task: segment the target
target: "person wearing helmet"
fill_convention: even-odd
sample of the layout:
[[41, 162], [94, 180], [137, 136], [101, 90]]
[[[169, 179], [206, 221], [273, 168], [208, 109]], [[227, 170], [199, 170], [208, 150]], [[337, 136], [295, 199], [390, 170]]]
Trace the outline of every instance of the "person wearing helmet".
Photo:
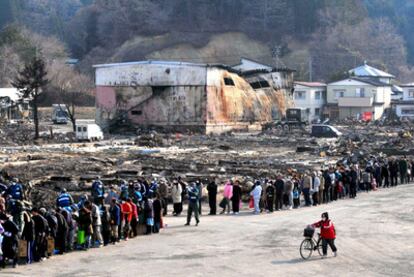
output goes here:
[[96, 204], [100, 203], [100, 200], [104, 198], [105, 190], [103, 182], [101, 181], [99, 175], [94, 181], [92, 185], [92, 195], [94, 203]]
[[24, 192], [22, 184], [20, 184], [18, 179], [14, 177], [10, 185], [6, 191], [5, 194], [11, 196], [13, 200], [17, 200], [22, 201], [24, 198]]
[[57, 207], [63, 208], [66, 209], [72, 205], [74, 203], [73, 200], [72, 196], [67, 192], [66, 188], [63, 188], [61, 191], [61, 192], [56, 201]]
[[121, 182], [120, 191], [121, 189], [120, 198], [122, 201], [126, 201], [129, 197], [129, 192], [128, 187], [129, 189], [128, 183], [124, 180]]
[[323, 257], [321, 258], [326, 258], [327, 254], [327, 246], [329, 245], [335, 257], [337, 256], [337, 249], [334, 242], [336, 237], [336, 233], [335, 228], [333, 223], [329, 218], [329, 216], [327, 212], [323, 212], [321, 216], [321, 220], [311, 225], [315, 228], [319, 228], [321, 229], [321, 233], [320, 233], [322, 241]]

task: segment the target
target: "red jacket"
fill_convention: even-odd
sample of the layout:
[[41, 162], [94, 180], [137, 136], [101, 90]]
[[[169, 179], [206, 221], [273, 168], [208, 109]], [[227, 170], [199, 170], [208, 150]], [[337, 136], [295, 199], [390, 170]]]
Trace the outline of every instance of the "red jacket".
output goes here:
[[121, 211], [123, 219], [124, 219], [129, 222], [131, 222], [133, 214], [133, 210], [132, 206], [127, 202], [125, 202], [121, 204]]
[[325, 239], [334, 239], [336, 238], [336, 234], [334, 225], [332, 221], [330, 220], [324, 221], [320, 220], [322, 221], [317, 222], [311, 225], [317, 228], [320, 227], [321, 229], [321, 237]]

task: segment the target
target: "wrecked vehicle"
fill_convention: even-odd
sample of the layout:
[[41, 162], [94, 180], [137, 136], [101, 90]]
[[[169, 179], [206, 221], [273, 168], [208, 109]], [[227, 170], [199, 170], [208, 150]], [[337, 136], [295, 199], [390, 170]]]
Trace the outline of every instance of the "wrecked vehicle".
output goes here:
[[334, 127], [329, 125], [317, 124], [313, 125], [312, 126], [311, 131], [311, 135], [312, 137], [323, 138], [334, 138], [341, 137], [342, 135], [342, 133]]

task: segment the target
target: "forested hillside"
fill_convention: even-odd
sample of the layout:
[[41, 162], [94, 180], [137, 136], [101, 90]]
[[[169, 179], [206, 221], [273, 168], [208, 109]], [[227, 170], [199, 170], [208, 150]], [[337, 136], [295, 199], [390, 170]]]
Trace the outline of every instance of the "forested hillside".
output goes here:
[[345, 70], [366, 60], [378, 67], [388, 70], [406, 80], [412, 75], [411, 64], [414, 64], [414, 38], [411, 34], [414, 29], [414, 0], [255, 0], [58, 0], [1, 0], [0, 5], [0, 27], [13, 23], [45, 36], [54, 36], [65, 44], [68, 56], [81, 59], [79, 68], [84, 72], [91, 72], [91, 65], [95, 63], [127, 61], [145, 59], [176, 59], [198, 62], [212, 62], [235, 63], [242, 55], [265, 62], [272, 62], [272, 50], [277, 46], [280, 50], [281, 61], [279, 66], [289, 66], [298, 70], [298, 78], [306, 79], [310, 77], [310, 68], [313, 80], [328, 80], [340, 77]]

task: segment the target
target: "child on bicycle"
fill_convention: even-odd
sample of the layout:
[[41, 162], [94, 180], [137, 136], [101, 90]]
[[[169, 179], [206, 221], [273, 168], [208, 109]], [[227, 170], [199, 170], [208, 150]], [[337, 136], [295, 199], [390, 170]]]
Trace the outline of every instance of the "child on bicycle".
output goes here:
[[323, 257], [321, 258], [326, 258], [327, 254], [327, 246], [329, 245], [335, 257], [337, 256], [337, 249], [334, 243], [336, 237], [336, 233], [334, 225], [332, 221], [330, 220], [327, 212], [323, 212], [321, 216], [321, 221], [320, 221], [313, 224], [311, 225], [316, 228], [321, 228], [321, 234], [322, 243]]

